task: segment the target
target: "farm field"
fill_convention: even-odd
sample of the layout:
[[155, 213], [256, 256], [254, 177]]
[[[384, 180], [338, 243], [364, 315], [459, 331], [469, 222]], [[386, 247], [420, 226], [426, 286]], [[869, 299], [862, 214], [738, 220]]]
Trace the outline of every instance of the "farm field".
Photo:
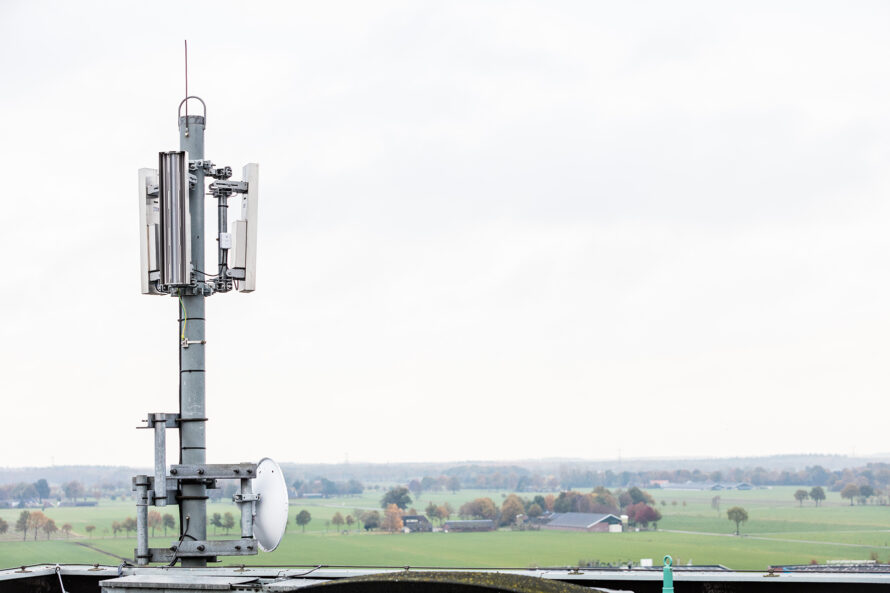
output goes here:
[[[737, 569], [762, 569], [771, 564], [849, 559], [860, 560], [876, 557], [883, 561], [890, 561], [890, 506], [851, 506], [834, 492], [817, 508], [810, 502], [800, 506], [792, 497], [795, 487], [778, 487], [767, 490], [720, 492], [676, 490], [650, 490], [664, 517], [657, 530], [616, 534], [503, 530], [487, 533], [456, 533], [394, 534], [358, 532], [355, 527], [348, 533], [337, 533], [328, 523], [335, 513], [354, 514], [356, 509], [378, 509], [382, 491], [368, 491], [361, 496], [325, 499], [292, 499], [288, 532], [276, 552], [237, 560], [227, 559], [224, 563], [318, 565], [492, 567], [571, 566], [589, 562], [628, 562], [670, 554], [681, 563], [722, 564]], [[60, 532], [47, 541], [43, 533], [23, 543], [21, 534], [12, 532], [17, 509], [0, 509], [0, 516], [10, 524], [10, 532], [0, 538], [0, 568], [44, 562], [115, 564], [133, 555], [135, 534], [111, 536], [111, 523], [136, 514], [132, 501], [102, 501], [98, 507], [47, 508], [45, 513], [60, 526], [67, 522], [73, 527], [70, 539]], [[425, 493], [413, 505], [421, 512], [429, 502], [450, 503], [455, 509], [468, 500], [487, 495], [499, 504], [507, 493], [473, 490], [454, 492]], [[751, 519], [741, 527], [742, 538], [734, 536], [734, 525], [726, 519], [726, 508], [743, 505]], [[313, 515], [304, 532], [293, 522], [297, 513], [305, 508]], [[232, 503], [210, 503], [208, 513], [238, 512]], [[151, 546], [167, 546], [175, 539], [172, 531], [165, 538], [158, 528]], [[719, 512], [711, 506], [715, 494], [721, 496]], [[91, 538], [86, 536], [85, 525], [97, 526]], [[158, 510], [177, 516], [176, 507]], [[221, 530], [214, 537], [227, 537]]]

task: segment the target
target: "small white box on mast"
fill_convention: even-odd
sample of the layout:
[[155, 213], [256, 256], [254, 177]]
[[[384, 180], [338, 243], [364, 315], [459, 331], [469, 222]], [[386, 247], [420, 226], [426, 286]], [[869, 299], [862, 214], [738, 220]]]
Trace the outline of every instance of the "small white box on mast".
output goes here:
[[247, 192], [242, 196], [241, 219], [236, 221], [234, 226], [235, 244], [233, 263], [232, 267], [236, 269], [240, 268], [244, 270], [244, 278], [238, 282], [238, 292], [253, 292], [256, 287], [256, 258], [257, 236], [258, 192], [258, 163], [249, 163], [243, 167], [242, 180], [247, 183]]

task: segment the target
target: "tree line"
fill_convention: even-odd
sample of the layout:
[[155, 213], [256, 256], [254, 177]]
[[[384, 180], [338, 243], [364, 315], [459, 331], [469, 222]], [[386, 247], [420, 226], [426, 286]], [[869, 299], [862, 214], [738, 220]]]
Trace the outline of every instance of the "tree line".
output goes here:
[[[33, 539], [36, 541], [41, 530], [48, 540], [54, 534], [61, 530], [68, 538], [73, 530], [71, 523], [64, 523], [60, 528], [53, 519], [48, 517], [41, 511], [34, 511], [22, 511], [19, 516], [14, 526], [15, 531], [23, 533], [23, 541], [27, 539], [29, 531], [34, 535]], [[6, 533], [9, 527], [6, 521], [0, 520], [0, 534]]]
[[[495, 521], [501, 526], [515, 525], [519, 517], [535, 519], [549, 512], [562, 513], [570, 512], [616, 514], [627, 514], [630, 525], [646, 527], [651, 523], [656, 525], [663, 515], [655, 507], [654, 497], [637, 487], [613, 492], [601, 485], [586, 493], [571, 490], [562, 492], [558, 495], [550, 494], [524, 498], [514, 493], [506, 496], [500, 507], [489, 497], [480, 497], [464, 504], [456, 512], [461, 519], [483, 519]], [[381, 507], [385, 509], [392, 505], [404, 512], [413, 502], [409, 489], [403, 486], [396, 486], [387, 491], [381, 500]], [[440, 505], [430, 501], [425, 510], [429, 520], [444, 522], [455, 512], [447, 503]], [[412, 507], [407, 514], [418, 514]]]

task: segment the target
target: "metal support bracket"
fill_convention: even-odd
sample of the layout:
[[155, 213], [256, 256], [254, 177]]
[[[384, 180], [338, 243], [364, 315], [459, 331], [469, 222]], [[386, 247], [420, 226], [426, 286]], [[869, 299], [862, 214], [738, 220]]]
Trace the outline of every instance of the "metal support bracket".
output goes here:
[[177, 480], [206, 479], [253, 479], [256, 475], [257, 464], [253, 463], [240, 463], [238, 464], [211, 464], [189, 465], [171, 465], [170, 472], [171, 477]]
[[248, 189], [248, 183], [245, 181], [231, 181], [222, 180], [211, 183], [208, 188], [216, 198], [220, 195], [228, 196], [234, 193], [247, 193]]
[[256, 555], [258, 547], [256, 540], [244, 538], [233, 540], [184, 541], [180, 544], [174, 544], [167, 548], [150, 548], [147, 554], [150, 558], [150, 562], [168, 563], [177, 558], [204, 558], [216, 556], [243, 556]]
[[156, 424], [163, 422], [166, 428], [179, 428], [180, 413], [149, 413], [146, 420], [142, 420], [148, 425], [137, 427], [141, 429], [151, 429], [155, 428]]
[[206, 344], [206, 340], [194, 340], [182, 339], [181, 343], [181, 347], [187, 349], [190, 345], [197, 344], [205, 345]]

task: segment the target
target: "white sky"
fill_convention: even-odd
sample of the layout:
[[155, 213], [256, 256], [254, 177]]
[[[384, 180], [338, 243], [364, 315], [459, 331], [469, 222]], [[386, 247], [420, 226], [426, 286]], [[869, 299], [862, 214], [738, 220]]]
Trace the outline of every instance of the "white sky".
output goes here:
[[182, 39], [190, 39], [190, 91], [208, 102], [207, 156], [219, 165], [261, 164], [258, 291], [215, 296], [208, 301], [208, 461], [380, 461], [572, 457], [705, 456], [811, 452], [885, 452], [890, 350], [890, 4], [883, 2], [506, 2], [58, 3], [5, 1], [0, 6], [0, 161], [3, 173], [0, 388], [5, 406], [0, 434], [0, 466], [151, 463], [151, 434], [133, 429], [146, 412], [177, 410], [177, 305], [173, 299], [139, 295], [136, 169], [157, 164], [157, 151], [177, 149], [176, 107], [183, 95]]

